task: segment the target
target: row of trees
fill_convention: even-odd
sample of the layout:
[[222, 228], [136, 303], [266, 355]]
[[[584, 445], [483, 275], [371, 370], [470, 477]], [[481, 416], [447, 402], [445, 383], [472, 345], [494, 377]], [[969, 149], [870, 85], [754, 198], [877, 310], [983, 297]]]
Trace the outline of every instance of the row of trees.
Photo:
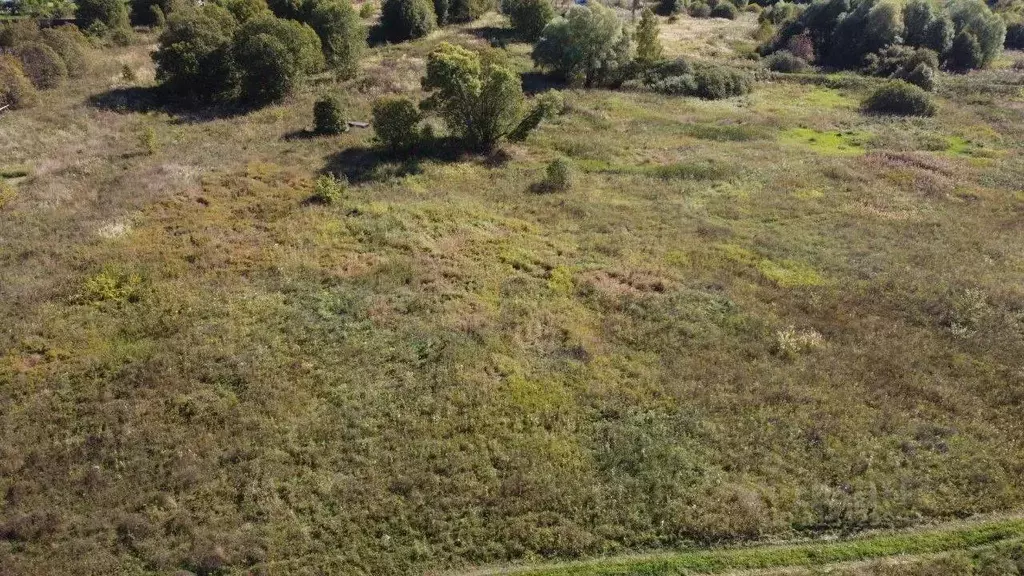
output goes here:
[[157, 78], [168, 95], [194, 102], [228, 101], [261, 104], [276, 100], [286, 95], [308, 75], [329, 69], [342, 78], [355, 74], [359, 58], [366, 45], [366, 29], [348, 0], [311, 0], [299, 3], [277, 0], [270, 6], [263, 0], [226, 0], [224, 5], [212, 4], [172, 12], [159, 39], [159, 47], [153, 57], [157, 67]]
[[896, 46], [931, 50], [941, 65], [953, 70], [967, 70], [987, 67], [1001, 51], [1007, 29], [1001, 17], [993, 12], [980, 0], [955, 0], [944, 5], [927, 0], [910, 0], [904, 4], [896, 0], [818, 0], [782, 24], [778, 34], [761, 49], [764, 54], [791, 49], [795, 41], [805, 37], [812, 50], [810, 56], [825, 65], [840, 68], [856, 68], [868, 65], [871, 56]]

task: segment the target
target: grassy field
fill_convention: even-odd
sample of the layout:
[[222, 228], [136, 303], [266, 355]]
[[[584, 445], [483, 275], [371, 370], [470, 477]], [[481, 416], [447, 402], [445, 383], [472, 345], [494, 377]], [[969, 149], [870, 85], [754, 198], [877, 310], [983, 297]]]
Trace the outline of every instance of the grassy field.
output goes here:
[[[1024, 74], [1008, 52], [992, 71], [941, 78], [934, 119], [886, 119], [857, 110], [873, 80], [845, 75], [763, 76], [750, 96], [714, 102], [621, 91], [568, 91], [569, 110], [526, 140], [485, 157], [424, 153], [415, 161], [382, 157], [365, 129], [334, 137], [309, 137], [312, 104], [323, 91], [341, 95], [353, 120], [367, 120], [375, 96], [418, 91], [426, 52], [445, 39], [483, 48], [505, 23], [493, 15], [470, 27], [447, 29], [415, 43], [373, 47], [358, 78], [340, 85], [327, 78], [284, 103], [245, 114], [170, 112], [149, 106], [151, 40], [95, 53], [87, 77], [43, 94], [36, 108], [0, 114], [0, 172], [16, 192], [0, 204], [0, 574], [218, 574], [407, 574], [907, 527], [1024, 508]], [[754, 17], [728, 23], [662, 22], [667, 51], [752, 67]], [[578, 173], [573, 190], [555, 195], [532, 192], [548, 161], [568, 157]], [[344, 173], [351, 183], [341, 203], [326, 206], [308, 202], [317, 174]], [[531, 72], [526, 44], [507, 46], [532, 91], [547, 86]], [[874, 557], [839, 552], [828, 561]]]

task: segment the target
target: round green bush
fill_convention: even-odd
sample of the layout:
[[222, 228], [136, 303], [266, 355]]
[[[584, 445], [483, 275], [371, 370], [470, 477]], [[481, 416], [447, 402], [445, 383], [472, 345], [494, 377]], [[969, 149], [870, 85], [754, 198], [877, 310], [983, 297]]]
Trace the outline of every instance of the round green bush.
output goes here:
[[338, 178], [330, 174], [319, 176], [315, 183], [312, 198], [313, 201], [321, 204], [334, 204], [342, 199], [347, 188], [347, 182], [345, 178]]
[[495, 8], [494, 0], [449, 0], [447, 21], [454, 23], [463, 23], [472, 21], [478, 19], [485, 13]]
[[573, 187], [574, 181], [574, 172], [569, 160], [562, 158], [558, 158], [548, 164], [545, 171], [545, 176], [540, 186], [541, 191], [548, 192], [564, 192], [569, 190]]
[[698, 18], [707, 18], [711, 16], [712, 12], [712, 8], [705, 2], [696, 2], [690, 5], [688, 12], [691, 17]]
[[65, 63], [69, 77], [81, 77], [86, 71], [87, 63], [85, 51], [80, 40], [81, 33], [73, 26], [63, 26], [55, 28], [48, 28], [41, 31], [40, 36], [40, 41], [55, 51]]
[[45, 89], [57, 87], [64, 82], [68, 75], [67, 67], [56, 51], [43, 43], [29, 43], [16, 48], [14, 54], [20, 61], [25, 74], [36, 88]]
[[387, 150], [393, 152], [402, 152], [410, 150], [419, 140], [418, 124], [422, 118], [421, 113], [414, 102], [407, 98], [399, 97], [381, 98], [374, 102], [372, 112], [372, 125], [378, 142]]
[[770, 55], [765, 62], [767, 68], [772, 71], [786, 73], [793, 73], [804, 72], [808, 70], [809, 64], [803, 59], [794, 55], [790, 51], [783, 50]]
[[[271, 13], [265, 12], [243, 23], [234, 37], [236, 41], [261, 34], [266, 34], [276, 39], [285, 46], [294, 59], [297, 70], [300, 74], [310, 74], [318, 72], [324, 69], [326, 63], [320, 38], [317, 34], [309, 25], [293, 20], [274, 17]], [[237, 65], [243, 69], [247, 67], [245, 59], [236, 59]]]
[[900, 80], [894, 80], [875, 90], [863, 103], [863, 109], [867, 112], [886, 115], [907, 116], [933, 116], [936, 112], [936, 107], [930, 96], [921, 88]]
[[25, 74], [19, 61], [11, 56], [0, 54], [0, 107], [7, 106], [13, 109], [27, 108], [35, 104], [37, 98], [36, 89]]
[[505, 0], [502, 5], [503, 12], [508, 15], [513, 29], [519, 38], [529, 41], [535, 41], [540, 38], [545, 26], [557, 15], [551, 0]]
[[397, 42], [418, 38], [425, 36], [436, 28], [436, 18], [431, 0], [383, 0], [380, 23], [384, 36], [388, 41]]
[[946, 59], [945, 63], [948, 68], [952, 70], [963, 71], [980, 68], [984, 65], [984, 52], [978, 40], [973, 34], [965, 30], [959, 33], [954, 39], [951, 47], [945, 55]]
[[343, 114], [342, 105], [339, 99], [333, 96], [329, 96], [321, 99], [316, 102], [313, 109], [314, 121], [314, 130], [317, 134], [328, 135], [340, 134], [348, 130], [348, 126]]
[[738, 13], [736, 6], [727, 0], [723, 0], [711, 10], [711, 17], [733, 20], [737, 17]]
[[358, 62], [366, 47], [367, 31], [349, 0], [327, 0], [316, 3], [310, 14], [310, 24], [320, 38], [328, 67], [344, 79], [354, 75], [358, 68]]
[[695, 67], [693, 76], [696, 86], [695, 95], [701, 98], [710, 100], [721, 99], [747, 94], [751, 91], [753, 82], [749, 75], [738, 70], [718, 65], [703, 64]]

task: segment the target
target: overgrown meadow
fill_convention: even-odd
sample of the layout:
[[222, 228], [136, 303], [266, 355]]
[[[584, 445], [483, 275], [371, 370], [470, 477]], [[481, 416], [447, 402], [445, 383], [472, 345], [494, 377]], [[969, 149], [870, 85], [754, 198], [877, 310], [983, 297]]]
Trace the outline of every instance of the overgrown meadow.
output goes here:
[[[769, 74], [755, 60], [757, 15], [743, 12], [735, 19], [660, 18], [665, 52], [757, 71], [751, 94], [714, 101], [642, 91], [568, 88], [533, 70], [529, 45], [510, 38], [505, 17], [494, 14], [405, 43], [372, 45], [350, 81], [322, 75], [284, 101], [250, 112], [185, 111], [150, 105], [155, 36], [144, 32], [128, 46], [95, 48], [85, 77], [40, 94], [37, 106], [0, 115], [0, 276], [0, 574], [423, 574], [490, 565], [910, 526], [1024, 507], [1024, 73], [1019, 52], [1005, 51], [988, 70], [939, 77], [933, 118], [865, 115], [859, 103], [882, 80], [848, 73]], [[563, 88], [567, 106], [525, 139], [482, 154], [429, 148], [400, 158], [380, 151], [369, 128], [332, 136], [311, 135], [313, 103], [326, 93], [339, 97], [349, 120], [368, 121], [377, 96], [420, 95], [426, 55], [443, 41], [502, 52], [532, 94]], [[572, 185], [560, 192], [538, 187], [550, 162], [562, 158], [572, 167]], [[317, 176], [329, 173], [349, 181], [335, 203], [312, 201]]]

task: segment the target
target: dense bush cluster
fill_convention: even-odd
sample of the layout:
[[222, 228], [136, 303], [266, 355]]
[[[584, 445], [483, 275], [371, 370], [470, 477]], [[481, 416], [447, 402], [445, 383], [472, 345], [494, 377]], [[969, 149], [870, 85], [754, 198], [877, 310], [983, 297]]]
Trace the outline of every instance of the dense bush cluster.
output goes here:
[[261, 7], [262, 1], [236, 0], [227, 4], [227, 8], [214, 4], [173, 12], [159, 38], [159, 48], [154, 55], [158, 79], [168, 95], [191, 101], [238, 101], [254, 104], [261, 104], [278, 100], [289, 93], [307, 76], [328, 68], [344, 77], [354, 73], [365, 43], [365, 29], [348, 0], [323, 0], [296, 6], [285, 3], [275, 3], [276, 10], [299, 16], [303, 21], [282, 18]]
[[937, 53], [927, 48], [913, 48], [902, 45], [893, 45], [867, 57], [864, 72], [868, 74], [902, 80], [929, 91], [933, 90], [935, 85], [935, 75], [939, 65]]
[[541, 38], [534, 47], [532, 57], [537, 65], [568, 81], [571, 85], [592, 87], [603, 86], [613, 87], [622, 83], [626, 76], [633, 58], [634, 49], [631, 35], [624, 29], [622, 21], [613, 10], [597, 3], [584, 6], [572, 6], [565, 15], [552, 21], [544, 28]]
[[768, 56], [765, 62], [767, 68], [772, 71], [786, 73], [794, 73], [803, 72], [809, 69], [809, 64], [806, 60], [795, 55], [791, 52], [787, 50], [782, 50]]
[[[434, 7], [431, 0], [384, 0], [382, 5], [380, 18], [381, 28], [386, 39], [392, 42], [398, 42], [423, 37], [436, 28], [437, 20]], [[447, 2], [444, 8], [447, 14]]]
[[627, 86], [631, 88], [642, 88], [669, 95], [694, 96], [704, 99], [720, 99], [748, 94], [752, 89], [753, 79], [747, 73], [727, 67], [703, 62], [691, 64], [686, 59], [679, 58], [672, 60], [661, 60], [640, 73], [637, 78], [629, 81]]
[[839, 68], [856, 68], [871, 64], [869, 58], [895, 46], [903, 46], [914, 49], [926, 48], [935, 53], [939, 64], [956, 71], [987, 67], [1001, 51], [1006, 29], [1001, 17], [994, 13], [980, 0], [956, 0], [944, 5], [927, 0], [908, 0], [905, 5], [895, 0], [816, 0], [799, 14], [789, 8], [773, 8], [761, 15], [768, 21], [777, 21], [782, 25], [777, 35], [761, 49], [763, 55], [787, 49], [792, 38], [805, 34], [812, 41], [814, 54], [823, 64]]
[[509, 18], [513, 29], [519, 38], [533, 42], [540, 38], [545, 27], [556, 15], [553, 4], [550, 0], [503, 0], [502, 5], [502, 10]]
[[47, 89], [59, 86], [70, 76], [80, 76], [87, 69], [87, 61], [84, 37], [75, 26], [63, 26], [41, 30], [35, 21], [24, 20], [0, 24], [0, 54], [6, 53], [0, 65], [0, 106], [9, 105], [13, 108], [30, 106], [35, 100], [35, 89]]
[[104, 36], [108, 35], [123, 36], [130, 32], [128, 4], [122, 0], [76, 0], [76, 23], [84, 30], [96, 36]]
[[314, 130], [315, 134], [328, 135], [340, 134], [348, 130], [348, 126], [344, 116], [342, 105], [339, 99], [333, 96], [330, 96], [319, 99], [314, 105], [313, 111], [314, 119]]
[[903, 116], [931, 116], [935, 114], [936, 108], [931, 98], [923, 89], [900, 80], [895, 80], [873, 91], [864, 102], [863, 107], [865, 111], [879, 114]]

